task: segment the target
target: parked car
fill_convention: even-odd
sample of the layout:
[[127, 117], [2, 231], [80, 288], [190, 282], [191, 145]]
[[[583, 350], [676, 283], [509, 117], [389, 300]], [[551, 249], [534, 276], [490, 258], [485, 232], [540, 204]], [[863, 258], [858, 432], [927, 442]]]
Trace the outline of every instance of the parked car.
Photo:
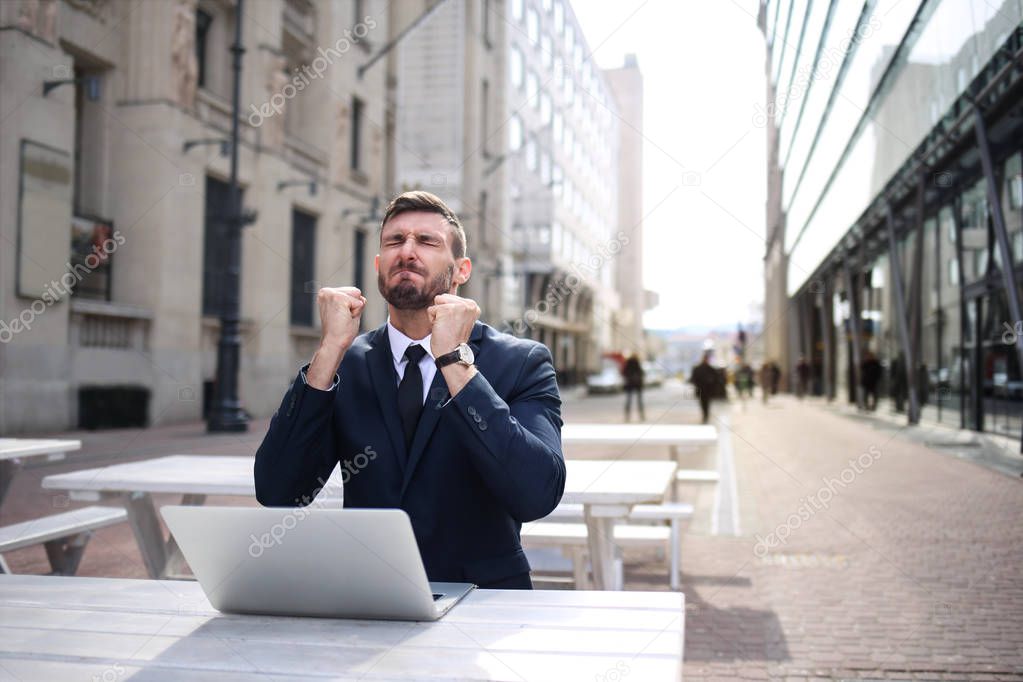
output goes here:
[[586, 381], [587, 389], [587, 393], [592, 394], [610, 394], [619, 392], [624, 390], [624, 380], [618, 368], [612, 365], [607, 365], [600, 372], [589, 376]]

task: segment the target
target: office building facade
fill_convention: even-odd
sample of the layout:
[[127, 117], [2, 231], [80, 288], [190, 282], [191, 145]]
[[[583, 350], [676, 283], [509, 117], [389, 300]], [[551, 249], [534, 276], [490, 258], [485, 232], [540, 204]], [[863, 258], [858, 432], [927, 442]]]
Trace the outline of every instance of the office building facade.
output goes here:
[[770, 0], [762, 5], [759, 20], [767, 42], [768, 105], [753, 120], [766, 128], [769, 148], [765, 312], [765, 355], [781, 359], [790, 382], [800, 355], [810, 363], [812, 392], [865, 407], [904, 414], [911, 424], [922, 419], [1019, 438], [1023, 427], [1023, 323], [1020, 308], [1023, 291], [1023, 80], [1018, 66], [1023, 56], [1023, 5], [1017, 0], [986, 2], [947, 0], [857, 2]]

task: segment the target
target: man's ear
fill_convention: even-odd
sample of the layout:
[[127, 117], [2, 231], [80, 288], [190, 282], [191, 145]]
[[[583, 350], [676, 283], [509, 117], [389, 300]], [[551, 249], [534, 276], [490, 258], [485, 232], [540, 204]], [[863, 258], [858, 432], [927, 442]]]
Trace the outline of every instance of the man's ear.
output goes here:
[[470, 260], [468, 257], [464, 257], [457, 262], [454, 280], [457, 285], [463, 285], [467, 283], [471, 275], [472, 265]]

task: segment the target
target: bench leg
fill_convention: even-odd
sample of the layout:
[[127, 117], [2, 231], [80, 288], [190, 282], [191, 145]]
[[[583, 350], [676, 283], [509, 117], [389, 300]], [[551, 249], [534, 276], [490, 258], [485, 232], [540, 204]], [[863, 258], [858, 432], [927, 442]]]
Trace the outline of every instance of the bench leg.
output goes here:
[[587, 526], [588, 542], [591, 567], [593, 572], [595, 587], [599, 590], [615, 590], [617, 584], [614, 565], [615, 556], [614, 535], [614, 518], [592, 515], [589, 505], [584, 505], [584, 516]]
[[[166, 565], [164, 573], [164, 577], [173, 578], [186, 576], [187, 563], [184, 558], [173, 536], [167, 538], [164, 552], [166, 559]], [[206, 499], [206, 495], [200, 494], [185, 494], [182, 499], [181, 505], [189, 505], [200, 506], [204, 504]]]
[[0, 460], [0, 504], [1, 506], [19, 466], [19, 461], [16, 459], [9, 459], [7, 460]]
[[10, 574], [11, 572], [9, 567], [4, 559], [2, 555], [0, 555], [0, 574]]
[[149, 577], [157, 579], [164, 578], [167, 565], [165, 541], [156, 509], [151, 497], [148, 493], [133, 492], [127, 495], [124, 501], [128, 516], [128, 520], [139, 547]]
[[672, 590], [678, 590], [680, 587], [680, 547], [681, 523], [679, 519], [672, 519], [670, 523], [670, 559], [669, 563], [670, 569], [670, 586]]
[[48, 541], [44, 545], [53, 575], [72, 576], [76, 573], [86, 546], [92, 535], [90, 530], [67, 537]]
[[589, 589], [589, 579], [587, 567], [587, 553], [585, 549], [580, 547], [572, 547], [567, 550], [572, 562], [573, 572], [573, 578], [576, 590], [585, 590]]

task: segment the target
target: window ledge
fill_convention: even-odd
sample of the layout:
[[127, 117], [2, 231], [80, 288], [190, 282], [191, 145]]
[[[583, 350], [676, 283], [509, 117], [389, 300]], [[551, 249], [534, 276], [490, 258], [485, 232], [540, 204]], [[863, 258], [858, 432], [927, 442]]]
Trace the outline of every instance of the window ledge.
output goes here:
[[147, 320], [152, 319], [153, 313], [147, 308], [136, 305], [70, 297], [70, 310], [74, 313], [133, 319]]

